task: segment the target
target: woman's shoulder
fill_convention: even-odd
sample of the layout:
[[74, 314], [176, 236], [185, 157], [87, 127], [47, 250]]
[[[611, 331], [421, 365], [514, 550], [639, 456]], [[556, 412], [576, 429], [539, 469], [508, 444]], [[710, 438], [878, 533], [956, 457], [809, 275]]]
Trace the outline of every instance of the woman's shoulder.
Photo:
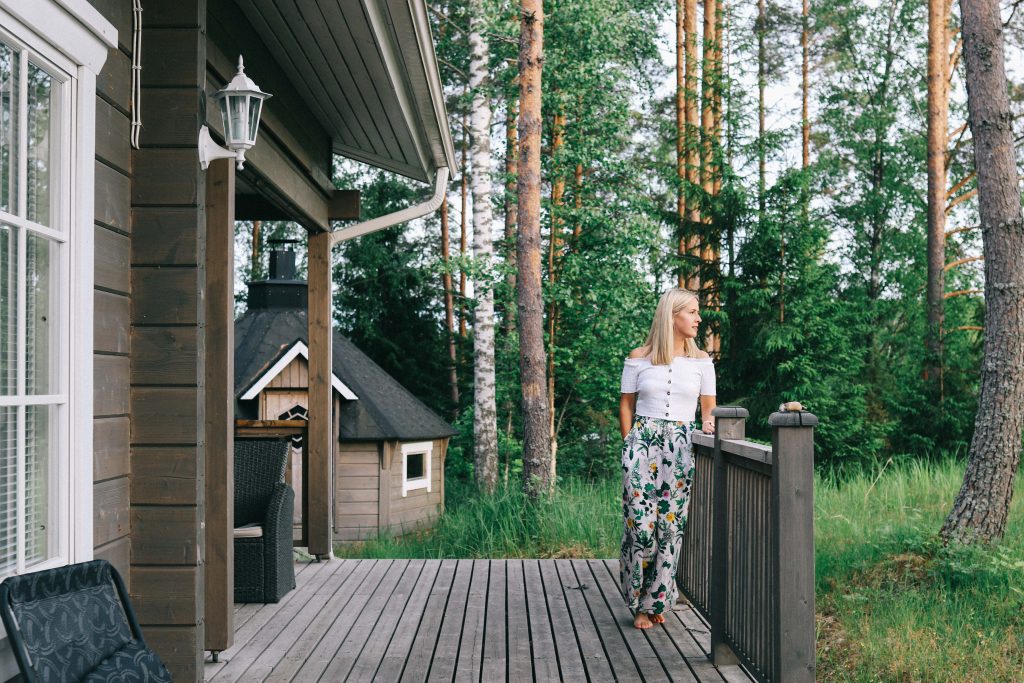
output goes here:
[[645, 358], [649, 355], [650, 351], [650, 346], [642, 346], [632, 350], [628, 355], [628, 359], [633, 360], [637, 360]]
[[697, 353], [696, 358], [701, 359], [709, 359], [711, 358], [709, 354], [705, 351], [701, 349], [697, 349]]

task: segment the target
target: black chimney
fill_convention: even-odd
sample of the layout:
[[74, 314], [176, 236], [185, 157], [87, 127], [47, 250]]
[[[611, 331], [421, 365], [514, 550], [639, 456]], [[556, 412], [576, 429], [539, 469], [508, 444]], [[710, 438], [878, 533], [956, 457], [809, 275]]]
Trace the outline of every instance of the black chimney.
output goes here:
[[[250, 283], [247, 304], [249, 309], [289, 308], [307, 309], [308, 290], [306, 281], [296, 279], [295, 251], [275, 248], [270, 252], [269, 279]], [[282, 240], [269, 240], [272, 245], [296, 243], [300, 240]]]

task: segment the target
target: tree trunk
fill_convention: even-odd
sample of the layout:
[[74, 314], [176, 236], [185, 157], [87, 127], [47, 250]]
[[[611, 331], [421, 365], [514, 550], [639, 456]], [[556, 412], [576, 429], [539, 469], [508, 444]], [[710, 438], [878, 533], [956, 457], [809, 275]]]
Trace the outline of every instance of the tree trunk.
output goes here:
[[441, 223], [441, 249], [443, 265], [443, 283], [446, 319], [446, 327], [448, 339], [450, 396], [453, 405], [452, 412], [453, 419], [458, 416], [459, 406], [459, 392], [457, 372], [457, 351], [455, 339], [454, 322], [453, 281], [448, 267], [449, 263], [449, 217], [447, 191], [442, 202], [440, 213]]
[[802, 169], [806, 170], [810, 163], [810, 133], [809, 110], [809, 10], [810, 0], [802, 0], [802, 18], [801, 43], [802, 61], [801, 68], [802, 80], [801, 93], [802, 97], [801, 120], [802, 146]]
[[686, 50], [685, 13], [684, 0], [676, 0], [676, 66], [675, 70], [676, 80], [676, 115], [677, 193], [677, 231], [679, 266], [677, 272], [677, 287], [685, 287], [687, 274], [686, 257], [687, 252], [686, 235], [687, 204], [685, 189], [686, 167], [686, 96], [685, 71]]
[[535, 499], [550, 490], [550, 455], [548, 409], [543, 332], [543, 305], [541, 272], [540, 197], [541, 110], [543, 50], [543, 0], [521, 0], [519, 70], [520, 86], [519, 151], [517, 186], [519, 227], [517, 245], [518, 326], [520, 339], [520, 366], [524, 436], [523, 447], [523, 486], [528, 496]]
[[765, 210], [766, 174], [765, 117], [766, 57], [765, 47], [766, 15], [765, 0], [758, 0], [758, 12], [755, 27], [757, 43], [758, 77], [758, 138], [757, 142], [758, 160], [758, 222], [763, 221]]
[[489, 72], [489, 46], [485, 36], [483, 0], [471, 0], [469, 7], [470, 17], [470, 50], [469, 83], [472, 94], [471, 116], [473, 220], [473, 244], [476, 278], [474, 284], [475, 305], [474, 310], [474, 463], [475, 479], [479, 488], [487, 493], [494, 493], [497, 477], [497, 450], [494, 314], [494, 295], [491, 283], [493, 249], [492, 244], [493, 229], [490, 130], [492, 115]]
[[[700, 125], [698, 115], [698, 76], [699, 66], [697, 56], [697, 0], [684, 0], [685, 65], [684, 84], [685, 114], [686, 183], [683, 190], [691, 191], [700, 185]], [[684, 233], [686, 237], [686, 268], [687, 274], [685, 286], [693, 292], [700, 289], [700, 275], [698, 266], [700, 259], [700, 238], [698, 231], [700, 216], [699, 207], [696, 202], [687, 201], [687, 216], [684, 222]]]
[[[704, 0], [703, 37], [703, 70], [701, 128], [701, 181], [704, 198], [701, 204], [701, 223], [702, 243], [700, 253], [700, 269], [701, 307], [715, 308], [715, 291], [717, 287], [716, 269], [717, 243], [713, 212], [713, 200], [716, 185], [715, 148], [717, 144], [717, 127], [716, 115], [719, 105], [716, 101], [720, 78], [719, 72], [720, 56], [717, 33], [719, 16], [717, 0]], [[718, 347], [716, 335], [709, 331], [704, 339], [707, 350], [712, 351]]]
[[942, 398], [942, 328], [944, 313], [944, 283], [947, 176], [945, 164], [948, 130], [948, 78], [949, 56], [947, 52], [948, 38], [949, 5], [947, 0], [929, 0], [928, 7], [929, 18], [927, 68], [927, 176], [928, 190], [927, 275], [927, 318], [925, 376], [937, 397]]
[[[467, 248], [467, 216], [468, 193], [467, 152], [470, 141], [464, 137], [461, 152], [461, 166], [463, 173], [460, 188], [461, 197], [460, 218], [460, 253], [461, 263], [465, 263], [465, 259]], [[465, 269], [460, 266], [459, 297], [459, 333], [462, 338], [467, 337], [466, 322], [466, 312], [465, 308], [467, 279]], [[463, 135], [467, 136], [468, 127], [465, 114], [462, 118]]]
[[261, 243], [262, 221], [255, 219], [252, 223], [252, 243], [251, 266], [251, 274], [250, 279], [253, 281], [259, 279], [261, 260]]
[[[509, 97], [506, 113], [506, 147], [505, 170], [506, 179], [505, 194], [505, 255], [508, 272], [506, 280], [509, 293], [516, 291], [516, 241], [518, 205], [515, 199], [516, 186], [517, 146], [517, 132], [516, 121], [518, 114], [518, 99]], [[513, 299], [506, 310], [503, 323], [505, 334], [510, 336], [515, 326], [516, 316], [516, 307]]]
[[[556, 286], [558, 275], [558, 258], [563, 244], [561, 211], [565, 189], [565, 181], [559, 161], [559, 153], [564, 143], [565, 115], [560, 112], [555, 114], [552, 129], [552, 179], [548, 265], [548, 284], [552, 289]], [[555, 376], [554, 357], [556, 342], [558, 308], [553, 295], [548, 308], [547, 382], [549, 430], [551, 482], [554, 482], [558, 446], [555, 424]]]
[[945, 540], [995, 542], [1001, 539], [1005, 531], [1021, 449], [1022, 430], [1024, 426], [1024, 372], [1020, 366], [1024, 353], [1024, 259], [1024, 223], [1014, 155], [1013, 119], [1008, 97], [1000, 12], [998, 0], [961, 0], [962, 28], [970, 125], [973, 137], [975, 168], [977, 172], [985, 270], [985, 337], [977, 415], [964, 482], [941, 532]]

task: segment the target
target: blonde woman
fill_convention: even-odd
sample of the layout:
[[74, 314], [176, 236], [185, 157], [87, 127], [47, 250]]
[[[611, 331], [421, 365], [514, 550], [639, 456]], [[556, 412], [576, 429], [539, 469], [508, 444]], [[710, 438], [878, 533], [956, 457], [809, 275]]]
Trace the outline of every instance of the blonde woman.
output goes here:
[[694, 471], [691, 435], [696, 428], [695, 413], [700, 398], [703, 432], [712, 433], [715, 425], [710, 415], [716, 404], [715, 368], [708, 354], [697, 347], [695, 340], [701, 320], [696, 293], [675, 287], [662, 294], [645, 345], [632, 351], [623, 366], [619, 418], [624, 442], [622, 451], [624, 532], [620, 560], [620, 580], [623, 594], [638, 630], [666, 621], [663, 613], [672, 608], [677, 596], [676, 575], [679, 543], [685, 526]]

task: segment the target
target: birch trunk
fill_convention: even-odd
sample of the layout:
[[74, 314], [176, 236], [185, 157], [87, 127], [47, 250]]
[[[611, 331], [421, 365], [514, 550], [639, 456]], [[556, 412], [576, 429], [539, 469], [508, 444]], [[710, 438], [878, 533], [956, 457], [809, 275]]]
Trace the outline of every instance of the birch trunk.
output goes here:
[[928, 185], [927, 280], [927, 320], [925, 377], [936, 390], [934, 395], [942, 397], [942, 345], [941, 338], [944, 313], [944, 284], [947, 175], [945, 162], [948, 131], [948, 79], [949, 57], [947, 53], [948, 39], [949, 4], [947, 0], [929, 0], [928, 7], [929, 18], [927, 68], [927, 181]]
[[443, 282], [446, 322], [446, 328], [448, 340], [450, 397], [453, 405], [453, 419], [459, 414], [459, 391], [457, 373], [457, 351], [454, 330], [454, 321], [453, 282], [451, 274], [448, 268], [450, 247], [449, 224], [449, 209], [446, 191], [440, 210], [441, 228], [441, 251], [444, 268], [442, 282]]
[[484, 34], [484, 10], [482, 0], [471, 0], [469, 5], [470, 19], [469, 43], [470, 47], [469, 84], [472, 94], [471, 116], [473, 224], [473, 248], [477, 277], [474, 282], [476, 305], [474, 309], [474, 461], [476, 483], [481, 490], [493, 494], [497, 476], [497, 446], [494, 321], [494, 296], [491, 278], [493, 254], [492, 238], [493, 230], [490, 130], [492, 115], [488, 69], [489, 46]]
[[520, 365], [524, 437], [523, 448], [523, 486], [528, 496], [535, 499], [547, 493], [550, 486], [550, 445], [548, 439], [548, 409], [543, 331], [543, 307], [541, 270], [540, 197], [541, 109], [543, 50], [543, 0], [521, 0], [519, 70], [520, 86], [519, 153], [517, 185], [519, 229], [517, 243], [518, 326], [520, 338]]
[[985, 269], [985, 338], [978, 407], [969, 457], [962, 487], [941, 532], [945, 540], [996, 542], [1004, 536], [1021, 449], [1021, 439], [1024, 428], [1024, 371], [1020, 365], [1024, 354], [1024, 258], [1024, 222], [1014, 154], [1013, 118], [1008, 99], [1000, 9], [997, 0], [960, 0], [970, 127], [973, 135]]
[[[461, 152], [461, 167], [463, 171], [460, 187], [460, 197], [461, 201], [460, 214], [460, 255], [461, 263], [465, 263], [467, 244], [468, 194], [467, 153], [469, 142], [464, 137]], [[467, 334], [465, 305], [467, 280], [464, 268], [460, 267], [459, 288], [459, 331], [460, 337], [465, 338]], [[462, 120], [463, 135], [466, 136], [468, 128], [466, 117], [464, 114]]]

